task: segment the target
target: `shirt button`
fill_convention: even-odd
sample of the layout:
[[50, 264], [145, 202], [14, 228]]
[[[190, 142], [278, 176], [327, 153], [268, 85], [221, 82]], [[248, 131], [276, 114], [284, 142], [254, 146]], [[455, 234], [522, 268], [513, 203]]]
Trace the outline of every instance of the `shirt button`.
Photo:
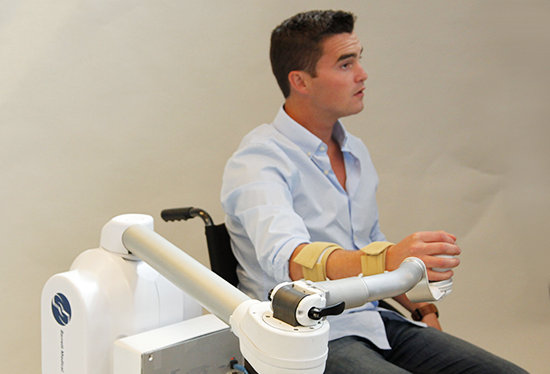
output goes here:
[[329, 174], [329, 170], [324, 170], [324, 174], [327, 175]]
[[322, 152], [323, 152], [327, 149], [323, 146], [322, 146], [318, 149]]
[[311, 152], [307, 152], [307, 155], [310, 156], [311, 156], [312, 153]]

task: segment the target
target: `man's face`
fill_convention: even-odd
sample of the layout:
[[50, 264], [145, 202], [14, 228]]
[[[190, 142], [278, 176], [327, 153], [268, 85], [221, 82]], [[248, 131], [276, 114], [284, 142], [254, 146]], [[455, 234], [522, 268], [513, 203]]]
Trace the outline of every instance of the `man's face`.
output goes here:
[[316, 77], [310, 77], [310, 99], [318, 112], [335, 120], [342, 117], [358, 113], [363, 109], [364, 83], [368, 77], [360, 62], [362, 47], [358, 37], [355, 33], [342, 33], [327, 38], [323, 43], [323, 54], [316, 66]]

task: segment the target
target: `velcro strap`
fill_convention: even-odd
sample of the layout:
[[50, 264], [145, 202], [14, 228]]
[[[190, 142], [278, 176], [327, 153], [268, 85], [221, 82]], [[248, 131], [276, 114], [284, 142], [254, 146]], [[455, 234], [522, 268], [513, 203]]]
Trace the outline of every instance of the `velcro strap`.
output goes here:
[[306, 245], [294, 259], [293, 261], [301, 265], [305, 279], [316, 282], [326, 280], [326, 263], [331, 253], [337, 249], [342, 249], [339, 245], [333, 243], [323, 242], [316, 242]]
[[382, 273], [385, 271], [386, 249], [395, 244], [388, 242], [374, 242], [364, 247], [360, 250], [366, 254], [361, 257], [361, 261], [362, 271], [363, 276], [368, 276]]

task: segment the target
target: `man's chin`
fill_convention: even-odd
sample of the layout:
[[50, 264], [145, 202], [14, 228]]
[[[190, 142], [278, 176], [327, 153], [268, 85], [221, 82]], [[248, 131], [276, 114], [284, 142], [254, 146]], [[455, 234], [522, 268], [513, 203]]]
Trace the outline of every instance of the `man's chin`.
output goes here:
[[364, 106], [361, 102], [361, 105], [359, 105], [353, 108], [349, 108], [351, 109], [344, 115], [341, 117], [345, 117], [357, 114], [361, 112], [364, 108]]

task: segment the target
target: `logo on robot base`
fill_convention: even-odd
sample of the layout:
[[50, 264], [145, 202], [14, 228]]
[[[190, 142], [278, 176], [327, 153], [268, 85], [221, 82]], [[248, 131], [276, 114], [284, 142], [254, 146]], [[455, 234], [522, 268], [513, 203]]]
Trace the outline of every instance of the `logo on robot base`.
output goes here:
[[[58, 324], [62, 326], [66, 326], [70, 322], [72, 314], [70, 304], [66, 296], [61, 293], [57, 293], [52, 299], [51, 303], [52, 309], [52, 313], [54, 317]], [[60, 370], [63, 374], [64, 370], [64, 361], [65, 357], [64, 344], [64, 332], [61, 328], [60, 333]]]
[[52, 307], [52, 312], [55, 319], [61, 326], [66, 326], [70, 322], [71, 318], [71, 307], [69, 302], [67, 298], [61, 293], [57, 293], [53, 298], [51, 303]]

